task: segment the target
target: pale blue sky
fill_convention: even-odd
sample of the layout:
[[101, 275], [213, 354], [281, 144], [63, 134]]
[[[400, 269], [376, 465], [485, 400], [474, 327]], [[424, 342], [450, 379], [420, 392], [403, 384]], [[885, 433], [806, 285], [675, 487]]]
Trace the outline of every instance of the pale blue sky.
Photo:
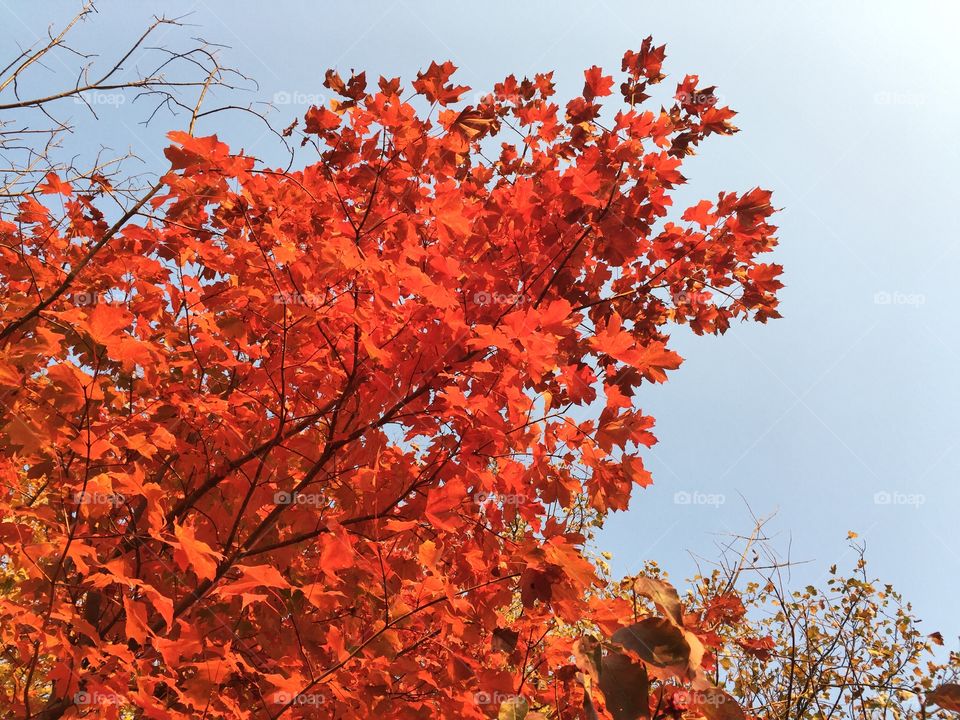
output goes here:
[[[956, 637], [960, 626], [952, 612], [960, 582], [958, 518], [960, 326], [956, 317], [958, 164], [960, 160], [960, 53], [957, 49], [960, 4], [952, 2], [557, 2], [351, 2], [347, 3], [235, 2], [120, 3], [103, 0], [100, 17], [77, 34], [89, 46], [118, 49], [155, 13], [190, 14], [191, 33], [225, 45], [224, 60], [258, 80], [261, 89], [249, 99], [306, 101], [324, 92], [323, 71], [328, 67], [410, 78], [432, 60], [450, 59], [461, 68], [458, 80], [482, 91], [507, 75], [554, 69], [561, 95], [579, 92], [583, 69], [594, 64], [616, 71], [622, 54], [649, 34], [668, 47], [668, 83], [695, 72], [738, 112], [738, 136], [712, 139], [684, 169], [690, 181], [677, 204], [760, 185], [774, 190], [782, 242], [775, 259], [786, 267], [781, 320], [765, 325], [738, 325], [721, 338], [699, 338], [677, 331], [674, 344], [687, 361], [668, 383], [641, 396], [643, 409], [656, 417], [660, 444], [645, 454], [657, 484], [637, 494], [631, 512], [612, 517], [600, 540], [620, 573], [635, 570], [645, 558], [656, 559], [677, 578], [694, 569], [688, 550], [712, 559], [717, 534], [750, 530], [750, 513], [780, 512], [770, 526], [782, 549], [792, 540], [793, 559], [815, 561], [797, 571], [797, 584], [818, 579], [832, 562], [851, 561], [845, 534], [854, 529], [866, 543], [872, 571], [904, 592], [932, 630]], [[66, 18], [78, 3], [0, 2], [0, 35], [5, 53]], [[139, 150], [148, 166], [156, 166], [167, 121], [144, 130], [127, 107], [81, 137], [87, 148], [99, 141]], [[223, 116], [210, 128], [236, 147], [275, 160], [275, 140], [248, 121]], [[272, 116], [281, 127], [306, 107], [279, 104]], [[690, 493], [690, 504], [676, 503], [677, 493]], [[710, 495], [723, 495], [723, 504], [707, 504]]]

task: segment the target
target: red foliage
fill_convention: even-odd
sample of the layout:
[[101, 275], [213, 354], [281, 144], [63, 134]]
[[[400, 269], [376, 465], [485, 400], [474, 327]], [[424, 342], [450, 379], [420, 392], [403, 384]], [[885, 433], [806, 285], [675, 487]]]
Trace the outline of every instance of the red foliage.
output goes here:
[[641, 384], [663, 382], [682, 360], [667, 346], [669, 323], [690, 323], [697, 333], [725, 331], [733, 318], [775, 318], [779, 267], [756, 262], [775, 245], [769, 192], [725, 193], [666, 220], [683, 159], [708, 135], [733, 133], [730, 109], [688, 99], [702, 95], [687, 78], [674, 105], [657, 113], [639, 107], [648, 87], [660, 81], [664, 52], [648, 42], [623, 58], [625, 105], [602, 124], [600, 98], [611, 94], [612, 78], [588, 69], [583, 95], [558, 108], [549, 75], [506, 80], [473, 106], [453, 107], [468, 89], [452, 82], [452, 64], [433, 65], [413, 83], [425, 101], [404, 101], [398, 81], [326, 76], [341, 101], [306, 113], [306, 140], [316, 145], [319, 159], [295, 173], [266, 169], [214, 138], [171, 132], [170, 169], [143, 203], [112, 224], [94, 196], [51, 176], [44, 187], [46, 205], [27, 199], [16, 218], [0, 218], [0, 387], [3, 403], [0, 521], [2, 646], [13, 667], [3, 702], [16, 717], [115, 716], [128, 704], [152, 718], [273, 718], [285, 711], [310, 717], [489, 717], [514, 694], [579, 714], [584, 691], [571, 667], [572, 639], [549, 631], [559, 623], [591, 622], [620, 642], [618, 673], [640, 672], [702, 684], [700, 632], [673, 607], [650, 631], [669, 639], [676, 658], [646, 657], [624, 632], [640, 632], [624, 602], [596, 599], [601, 582], [584, 552], [585, 532], [572, 509], [582, 493], [597, 514], [626, 507], [633, 485], [651, 482], [636, 449], [653, 443], [652, 422], [636, 405]]

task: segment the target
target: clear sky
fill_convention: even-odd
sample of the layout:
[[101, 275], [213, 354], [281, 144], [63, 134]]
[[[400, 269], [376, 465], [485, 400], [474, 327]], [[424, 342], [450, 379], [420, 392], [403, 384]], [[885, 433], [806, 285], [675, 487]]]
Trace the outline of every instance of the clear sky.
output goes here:
[[[957, 269], [960, 262], [957, 225], [960, 110], [960, 4], [949, 2], [658, 2], [581, 1], [456, 3], [389, 0], [374, 3], [208, 2], [121, 3], [103, 0], [99, 17], [78, 32], [78, 39], [108, 56], [135, 36], [154, 12], [183, 16], [196, 27], [169, 35], [180, 45], [189, 33], [227, 46], [222, 57], [260, 83], [250, 100], [278, 100], [272, 117], [281, 128], [320, 94], [326, 67], [411, 78], [432, 60], [450, 59], [462, 69], [457, 80], [483, 91], [509, 73], [520, 75], [554, 69], [561, 97], [579, 92], [583, 69], [595, 64], [617, 72], [620, 56], [649, 34], [668, 47], [668, 83], [695, 72], [736, 110], [740, 135], [710, 139], [684, 169], [690, 181], [676, 205], [758, 185], [774, 190], [782, 242], [774, 260], [786, 267], [780, 320], [763, 325], [739, 325], [718, 339], [677, 332], [673, 344], [687, 360], [666, 384], [641, 395], [642, 409], [656, 417], [660, 444], [644, 454], [656, 485], [636, 494], [632, 509], [609, 520], [600, 544], [614, 553], [617, 572], [635, 571], [645, 558], [657, 559], [676, 579], [693, 571], [692, 553], [714, 559], [719, 535], [750, 530], [752, 514], [779, 512], [768, 528], [795, 560], [812, 560], [794, 574], [798, 585], [822, 578], [829, 564], [852, 562], [845, 535], [852, 529], [866, 542], [871, 571], [906, 594], [928, 628], [956, 637], [960, 624], [953, 612], [960, 584], [960, 489], [960, 396]], [[79, 3], [0, 1], [0, 37], [5, 56], [66, 19]], [[140, 128], [135, 114], [102, 112], [104, 122], [75, 138], [87, 147], [101, 141], [138, 150], [148, 167], [157, 167], [168, 121]], [[243, 119], [223, 115], [205, 130], [268, 160], [277, 141]], [[58, 67], [49, 67], [50, 82], [73, 82]]]

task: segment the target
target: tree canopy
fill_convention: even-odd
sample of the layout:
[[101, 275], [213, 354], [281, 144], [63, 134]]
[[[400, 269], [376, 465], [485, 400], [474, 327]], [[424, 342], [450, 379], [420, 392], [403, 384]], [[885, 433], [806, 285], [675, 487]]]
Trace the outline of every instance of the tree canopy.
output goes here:
[[[775, 319], [781, 267], [761, 260], [776, 244], [770, 191], [748, 187], [672, 212], [671, 192], [685, 181], [681, 164], [708, 136], [733, 134], [733, 113], [692, 75], [682, 79], [667, 107], [650, 107], [648, 90], [663, 80], [664, 48], [649, 40], [626, 54], [616, 77], [590, 67], [580, 97], [557, 100], [551, 74], [506, 79], [482, 96], [455, 82], [452, 63], [433, 64], [412, 82], [327, 72], [324, 85], [339, 98], [281, 133], [300, 140], [313, 159], [298, 168], [272, 168], [193, 128], [170, 132], [163, 175], [116, 210], [114, 184], [100, 173], [72, 174], [52, 165], [36, 183], [17, 183], [0, 217], [0, 479], [0, 691], [12, 717], [276, 718], [286, 713], [306, 717], [650, 717], [668, 682], [693, 692], [685, 710], [717, 719], [744, 715], [712, 674], [721, 640], [708, 613], [687, 612], [673, 587], [653, 575], [633, 580], [633, 601], [614, 591], [586, 541], [607, 512], [626, 509], [634, 487], [650, 485], [641, 450], [656, 441], [638, 394], [645, 383], [663, 383], [682, 360], [668, 345], [671, 325], [687, 324], [697, 333], [723, 333], [733, 321]], [[763, 641], [741, 632], [742, 648], [763, 654]]]

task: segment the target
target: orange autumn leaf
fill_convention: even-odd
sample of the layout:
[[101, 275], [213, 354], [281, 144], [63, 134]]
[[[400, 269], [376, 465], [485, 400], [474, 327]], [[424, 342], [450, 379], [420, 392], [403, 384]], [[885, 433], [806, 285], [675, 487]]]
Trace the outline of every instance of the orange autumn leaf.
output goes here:
[[217, 569], [217, 560], [222, 559], [223, 554], [214, 550], [206, 543], [196, 538], [192, 527], [183, 525], [174, 525], [174, 532], [177, 539], [177, 543], [174, 556], [178, 566], [183, 570], [192, 570], [198, 578], [208, 580], [213, 578]]

